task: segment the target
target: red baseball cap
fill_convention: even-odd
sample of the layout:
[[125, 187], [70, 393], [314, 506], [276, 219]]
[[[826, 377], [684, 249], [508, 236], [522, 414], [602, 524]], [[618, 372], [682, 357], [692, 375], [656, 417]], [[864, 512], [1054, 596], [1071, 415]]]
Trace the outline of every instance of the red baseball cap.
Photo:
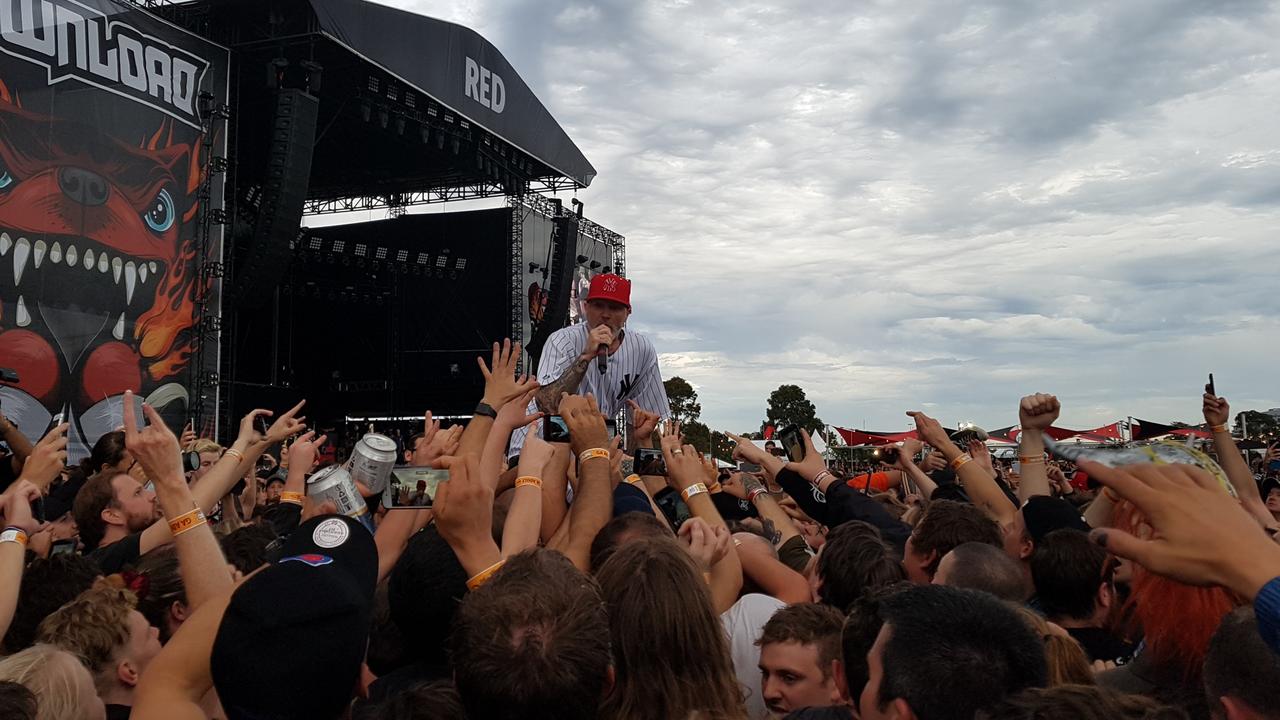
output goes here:
[[591, 280], [587, 301], [598, 299], [616, 302], [626, 306], [629, 310], [631, 309], [630, 298], [631, 282], [626, 279], [611, 273], [595, 275]]

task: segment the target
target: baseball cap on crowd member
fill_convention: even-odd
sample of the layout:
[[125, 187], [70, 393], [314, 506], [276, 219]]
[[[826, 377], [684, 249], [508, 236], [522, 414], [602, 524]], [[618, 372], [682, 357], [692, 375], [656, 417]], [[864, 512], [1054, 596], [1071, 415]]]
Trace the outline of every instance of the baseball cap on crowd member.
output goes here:
[[630, 311], [631, 307], [630, 299], [631, 281], [611, 273], [603, 273], [595, 276], [591, 279], [587, 301], [596, 300], [606, 300], [625, 305]]
[[320, 720], [342, 717], [359, 682], [370, 630], [377, 573], [377, 550], [371, 534], [353, 519], [339, 515], [323, 515], [302, 524], [282, 547], [281, 559], [245, 581], [232, 595], [213, 643], [210, 664], [214, 685], [228, 718], [313, 718]]
[[1051, 532], [1061, 529], [1071, 529], [1088, 533], [1091, 529], [1076, 507], [1066, 500], [1048, 496], [1033, 496], [1022, 506], [1022, 513], [1028, 535], [1037, 545]]

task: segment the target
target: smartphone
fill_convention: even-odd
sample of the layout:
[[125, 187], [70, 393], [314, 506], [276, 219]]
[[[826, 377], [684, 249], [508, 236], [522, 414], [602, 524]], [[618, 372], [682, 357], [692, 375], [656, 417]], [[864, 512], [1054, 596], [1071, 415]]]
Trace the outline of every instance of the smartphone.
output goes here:
[[608, 434], [611, 439], [617, 436], [618, 432], [617, 420], [607, 419], [606, 422], [606, 427]]
[[383, 490], [382, 503], [386, 509], [396, 509], [411, 508], [416, 509], [431, 508], [440, 483], [448, 480], [448, 470], [413, 466], [396, 466], [392, 470], [387, 487]]
[[52, 543], [49, 555], [51, 557], [66, 554], [74, 554], [77, 549], [77, 540], [74, 538], [69, 538], [65, 539], [57, 540]]
[[899, 459], [901, 448], [892, 445], [880, 448], [880, 458], [881, 462], [887, 465], [896, 465]]
[[1214, 380], [1213, 373], [1209, 373], [1208, 378], [1208, 382], [1205, 387], [1207, 393], [1216, 397], [1216, 392]]
[[570, 442], [569, 430], [562, 416], [556, 415], [551, 415], [542, 419], [542, 439], [547, 442], [566, 443]]
[[789, 460], [793, 462], [799, 462], [804, 459], [806, 450], [803, 438], [800, 433], [800, 428], [796, 425], [791, 425], [779, 431], [779, 439]]
[[634, 473], [640, 475], [667, 476], [667, 467], [661, 450], [649, 448], [637, 448], [633, 465]]
[[1280, 471], [1280, 460], [1273, 460], [1268, 463], [1269, 470], [1274, 471]]
[[263, 436], [267, 435], [269, 426], [265, 415], [258, 415], [256, 419], [257, 421], [257, 429]]
[[738, 469], [740, 472], [751, 473], [759, 473], [763, 471], [761, 465], [747, 462], [738, 462]]

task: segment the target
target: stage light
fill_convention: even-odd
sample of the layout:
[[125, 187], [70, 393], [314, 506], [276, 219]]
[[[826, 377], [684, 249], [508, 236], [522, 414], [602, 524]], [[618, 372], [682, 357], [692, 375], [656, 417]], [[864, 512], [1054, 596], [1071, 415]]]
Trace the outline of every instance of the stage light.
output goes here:
[[367, 245], [364, 243], [357, 243], [355, 246], [355, 253], [357, 257], [365, 257], [367, 250]]
[[380, 107], [378, 113], [378, 119], [381, 128], [386, 129], [388, 126], [390, 119], [389, 111], [384, 107]]
[[438, 268], [443, 268], [446, 266], [448, 258], [442, 255], [437, 257], [436, 266]]
[[418, 252], [416, 260], [417, 265], [422, 266], [428, 264], [428, 257], [427, 253]]
[[455, 266], [457, 270], [465, 270], [467, 263], [467, 258], [457, 258], [456, 261]]
[[396, 257], [396, 261], [400, 263], [405, 263], [408, 259], [408, 250], [398, 250]]
[[345, 240], [334, 240], [332, 247], [332, 252], [339, 253], [344, 252], [345, 248]]
[[533, 273], [540, 269], [541, 266], [537, 263], [533, 262], [530, 262], [528, 272], [532, 274]]
[[316, 251], [320, 250], [322, 241], [321, 239], [316, 237], [311, 237], [309, 244], [309, 250]]
[[590, 259], [584, 255], [577, 255], [577, 264], [581, 265], [586, 263]]
[[387, 249], [383, 247], [377, 247], [375, 250], [375, 258], [378, 260], [385, 260], [387, 256]]

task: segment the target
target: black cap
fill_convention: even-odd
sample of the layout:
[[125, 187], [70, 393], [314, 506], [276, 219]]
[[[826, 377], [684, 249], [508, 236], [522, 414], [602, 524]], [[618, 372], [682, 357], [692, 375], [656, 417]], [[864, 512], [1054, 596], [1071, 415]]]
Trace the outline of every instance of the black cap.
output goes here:
[[1050, 532], [1064, 528], [1087, 532], [1091, 529], [1076, 507], [1066, 500], [1047, 496], [1033, 496], [1022, 506], [1022, 513], [1028, 534], [1035, 543], [1039, 543]]
[[230, 719], [338, 718], [348, 705], [357, 686], [368, 641], [378, 567], [377, 550], [371, 534], [358, 522], [342, 515], [324, 515], [302, 524], [283, 546], [280, 560], [248, 579], [234, 592], [217, 633], [211, 653], [211, 674], [221, 702]]

